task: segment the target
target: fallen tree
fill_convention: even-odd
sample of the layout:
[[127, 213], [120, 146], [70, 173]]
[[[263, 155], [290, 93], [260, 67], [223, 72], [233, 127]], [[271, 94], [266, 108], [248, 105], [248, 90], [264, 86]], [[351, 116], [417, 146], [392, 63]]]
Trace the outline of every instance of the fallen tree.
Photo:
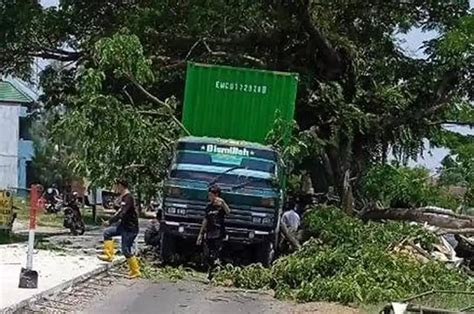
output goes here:
[[474, 228], [474, 216], [462, 215], [451, 212], [447, 210], [429, 207], [422, 207], [420, 208], [396, 208], [374, 209], [367, 210], [360, 213], [359, 217], [365, 221], [370, 220], [380, 221], [381, 220], [410, 221], [421, 223], [426, 223], [430, 225], [442, 228], [455, 229], [470, 229]]
[[[435, 234], [420, 226], [399, 222], [376, 223], [372, 221], [364, 222], [360, 219], [346, 215], [343, 210], [335, 207], [318, 207], [308, 210], [303, 219], [304, 229], [310, 237], [297, 252], [277, 260], [270, 269], [264, 268], [260, 265], [253, 265], [243, 268], [228, 266], [223, 266], [214, 279], [217, 283], [251, 289], [267, 287], [274, 290], [278, 298], [294, 298], [300, 301], [333, 301], [345, 303], [375, 303], [399, 300], [430, 290], [448, 290], [473, 291], [474, 284], [467, 273], [461, 269], [448, 267], [445, 263], [437, 262], [433, 256], [434, 249], [441, 244]], [[422, 251], [423, 259], [417, 258]], [[407, 250], [407, 245], [414, 249]]]

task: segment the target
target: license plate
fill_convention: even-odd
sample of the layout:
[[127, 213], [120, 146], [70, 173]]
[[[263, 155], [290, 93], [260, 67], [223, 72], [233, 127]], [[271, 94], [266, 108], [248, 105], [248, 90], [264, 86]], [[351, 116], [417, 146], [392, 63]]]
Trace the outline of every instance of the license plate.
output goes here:
[[12, 195], [10, 191], [2, 190], [0, 190], [0, 229], [8, 229], [11, 227], [10, 224], [13, 214], [13, 208]]

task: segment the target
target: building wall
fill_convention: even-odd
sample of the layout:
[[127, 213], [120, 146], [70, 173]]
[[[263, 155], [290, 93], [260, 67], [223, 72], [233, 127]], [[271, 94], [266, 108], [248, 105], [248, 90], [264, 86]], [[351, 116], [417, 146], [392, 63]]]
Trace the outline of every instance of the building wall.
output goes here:
[[0, 189], [5, 188], [13, 188], [18, 186], [18, 172], [19, 160], [18, 156], [19, 148], [19, 119], [21, 107], [19, 105], [12, 103], [2, 103], [0, 106]]

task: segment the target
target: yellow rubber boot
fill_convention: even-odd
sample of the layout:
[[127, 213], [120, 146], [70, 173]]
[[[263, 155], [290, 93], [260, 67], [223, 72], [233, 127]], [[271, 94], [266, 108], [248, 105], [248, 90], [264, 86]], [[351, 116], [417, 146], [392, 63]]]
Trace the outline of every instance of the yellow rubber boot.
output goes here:
[[105, 240], [103, 244], [103, 255], [99, 255], [98, 257], [100, 260], [108, 262], [112, 262], [114, 257], [114, 241], [112, 240]]
[[134, 256], [128, 258], [127, 261], [129, 268], [129, 272], [128, 274], [130, 279], [141, 277], [140, 267], [139, 264], [138, 259]]

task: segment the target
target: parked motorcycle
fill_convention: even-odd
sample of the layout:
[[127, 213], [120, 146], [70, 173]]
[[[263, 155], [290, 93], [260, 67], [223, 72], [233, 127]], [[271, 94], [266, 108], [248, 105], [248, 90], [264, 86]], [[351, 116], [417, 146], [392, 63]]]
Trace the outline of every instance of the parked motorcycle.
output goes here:
[[84, 234], [85, 230], [85, 226], [80, 209], [78, 204], [77, 193], [73, 193], [73, 197], [71, 201], [65, 206], [64, 211], [64, 218], [63, 227], [70, 229], [72, 235], [80, 235]]

